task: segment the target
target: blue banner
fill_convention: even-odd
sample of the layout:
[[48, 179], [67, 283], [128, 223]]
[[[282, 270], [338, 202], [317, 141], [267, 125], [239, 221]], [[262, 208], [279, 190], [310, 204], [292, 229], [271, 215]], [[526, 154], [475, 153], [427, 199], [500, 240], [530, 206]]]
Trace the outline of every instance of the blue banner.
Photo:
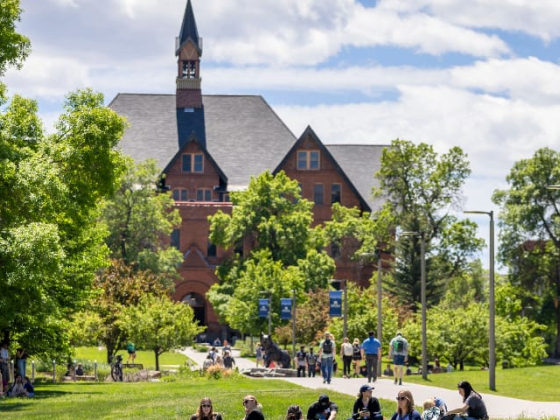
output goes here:
[[342, 316], [342, 291], [330, 291], [329, 293], [330, 301], [330, 305], [329, 314], [331, 317]]
[[259, 303], [258, 316], [261, 318], [268, 318], [269, 314], [269, 299], [259, 299]]
[[287, 320], [291, 319], [292, 305], [292, 299], [290, 298], [281, 298], [281, 319], [283, 320]]

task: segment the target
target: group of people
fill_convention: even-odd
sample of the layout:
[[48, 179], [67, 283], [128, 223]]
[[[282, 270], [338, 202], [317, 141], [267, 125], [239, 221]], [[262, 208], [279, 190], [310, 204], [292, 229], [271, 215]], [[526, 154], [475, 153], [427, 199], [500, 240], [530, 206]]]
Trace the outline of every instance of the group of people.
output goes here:
[[235, 360], [232, 356], [232, 351], [227, 340], [224, 340], [223, 346], [220, 354], [215, 345], [211, 348], [203, 364], [203, 367], [205, 370], [209, 367], [215, 365], [221, 366], [227, 369], [233, 369], [235, 365]]
[[407, 390], [400, 390], [397, 397], [397, 409], [390, 420], [436, 420], [440, 419], [447, 420], [452, 420], [459, 418], [462, 420], [488, 420], [488, 413], [484, 402], [480, 394], [474, 390], [471, 384], [467, 381], [463, 381], [458, 384], [458, 390], [463, 400], [463, 406], [448, 411], [444, 401], [439, 398], [431, 398], [425, 401], [423, 405], [424, 410], [422, 414], [415, 410], [414, 405], [414, 400], [411, 392]]
[[3, 374], [0, 374], [2, 381], [0, 388], [0, 397], [8, 396], [9, 397], [34, 397], [34, 389], [33, 385], [30, 380], [27, 376], [23, 377], [18, 373], [13, 376], [15, 376], [14, 382], [11, 385], [10, 383], [4, 384]]
[[[339, 353], [343, 363], [343, 378], [358, 377], [362, 375], [368, 378], [368, 383], [376, 382], [378, 374], [378, 365], [382, 356], [382, 349], [381, 342], [375, 337], [375, 333], [371, 330], [362, 342], [356, 337], [351, 344], [348, 337], [344, 337]], [[318, 367], [321, 371], [324, 383], [330, 384], [335, 364], [336, 344], [333, 335], [326, 331], [316, 354], [311, 346], [307, 352], [303, 345], [295, 356], [294, 363], [297, 367], [297, 377], [305, 377], [307, 372], [307, 377], [314, 377]], [[408, 342], [399, 331], [389, 344], [389, 356], [393, 359], [394, 371], [388, 366], [384, 373], [393, 376], [396, 384], [402, 385], [402, 379], [405, 372], [405, 364], [408, 358]], [[256, 352], [257, 360], [257, 366], [262, 362], [265, 356], [262, 347], [258, 343]], [[364, 360], [365, 366], [361, 365]]]
[[[463, 399], [463, 406], [449, 411], [444, 401], [439, 398], [430, 398], [423, 403], [424, 410], [421, 415], [416, 409], [412, 393], [408, 390], [403, 389], [398, 392], [396, 409], [390, 420], [437, 420], [445, 416], [445, 419], [454, 420], [455, 416], [461, 414], [461, 420], [488, 420], [487, 410], [482, 398], [467, 381], [463, 381], [458, 384], [458, 390]], [[316, 402], [312, 403], [309, 407], [305, 418], [302, 409], [299, 405], [290, 405], [287, 410], [285, 420], [335, 420], [339, 410], [338, 404], [330, 400], [328, 394], [321, 394]], [[361, 386], [353, 406], [351, 420], [383, 420], [380, 404], [378, 399], [372, 395], [374, 389], [369, 383]], [[243, 420], [264, 420], [263, 408], [254, 395], [246, 395], [242, 400], [245, 413]], [[206, 397], [202, 399], [196, 413], [192, 415], [190, 420], [223, 420], [222, 416], [214, 409], [211, 399]]]
[[10, 386], [10, 360], [11, 360], [9, 348], [9, 343], [3, 340], [0, 344], [0, 395], [6, 395], [8, 389], [12, 390], [17, 383], [19, 377], [22, 384], [24, 383], [24, 378], [26, 378], [26, 363], [28, 355], [27, 350], [21, 347], [17, 349], [14, 355], [15, 360], [14, 381]]

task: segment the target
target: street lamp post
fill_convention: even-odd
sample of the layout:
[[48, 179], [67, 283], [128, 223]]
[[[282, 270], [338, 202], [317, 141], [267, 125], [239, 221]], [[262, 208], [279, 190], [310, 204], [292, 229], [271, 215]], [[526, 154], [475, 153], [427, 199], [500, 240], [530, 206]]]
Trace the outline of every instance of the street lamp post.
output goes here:
[[333, 283], [338, 283], [340, 288], [343, 284], [344, 286], [343, 305], [344, 305], [343, 312], [343, 337], [347, 337], [347, 321], [348, 309], [347, 288], [347, 280], [345, 279], [342, 280], [334, 279], [330, 282]]
[[425, 241], [424, 232], [402, 232], [400, 236], [412, 236], [420, 239], [421, 247], [421, 302], [422, 336], [422, 379], [427, 380], [427, 330], [426, 297], [426, 277], [425, 254]]
[[[362, 253], [360, 256], [363, 258], [375, 256], [377, 257], [377, 317], [377, 337], [381, 344], [382, 342], [382, 260], [381, 255], [382, 251], [378, 249], [373, 253]], [[379, 357], [378, 364], [378, 374], [380, 378], [382, 374], [382, 361]]]
[[[382, 267], [381, 250], [377, 250], [376, 252], [378, 260], [377, 275], [377, 337], [380, 343], [382, 343], [382, 294], [381, 296], [382, 288]], [[378, 361], [378, 376], [381, 377], [382, 373], [382, 360], [381, 356]]]
[[271, 318], [272, 308], [272, 292], [266, 291], [260, 291], [259, 294], [267, 294], [269, 297], [268, 319], [268, 333], [269, 337], [272, 337], [272, 322]]
[[495, 380], [495, 300], [494, 256], [494, 224], [493, 211], [485, 212], [487, 211], [463, 211], [467, 214], [482, 214], [490, 216], [489, 235], [490, 235], [489, 252], [490, 255], [489, 260], [489, 386], [490, 390], [496, 391]]
[[292, 361], [294, 369], [296, 368], [295, 364], [296, 350], [296, 291], [294, 288], [292, 291]]

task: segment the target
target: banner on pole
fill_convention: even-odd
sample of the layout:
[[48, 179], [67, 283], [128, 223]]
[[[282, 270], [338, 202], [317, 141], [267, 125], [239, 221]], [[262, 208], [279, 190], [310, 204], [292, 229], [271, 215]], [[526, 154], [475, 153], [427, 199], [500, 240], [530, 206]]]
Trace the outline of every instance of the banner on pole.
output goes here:
[[281, 319], [283, 320], [287, 320], [291, 319], [292, 305], [292, 299], [290, 298], [281, 298]]
[[259, 303], [258, 316], [261, 318], [268, 318], [270, 309], [269, 306], [269, 299], [259, 299]]
[[341, 317], [342, 315], [342, 291], [331, 291], [329, 292], [330, 302], [330, 306], [329, 315], [332, 317]]

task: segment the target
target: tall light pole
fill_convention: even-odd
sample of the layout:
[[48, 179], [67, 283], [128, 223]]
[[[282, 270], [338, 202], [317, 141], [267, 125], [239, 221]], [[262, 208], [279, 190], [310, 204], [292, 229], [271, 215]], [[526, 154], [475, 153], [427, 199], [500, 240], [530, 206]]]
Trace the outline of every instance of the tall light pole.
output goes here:
[[[376, 251], [378, 261], [377, 274], [377, 338], [381, 344], [382, 342], [382, 294], [381, 296], [382, 288], [382, 268], [381, 249]], [[380, 357], [378, 361], [378, 376], [381, 377], [382, 373], [382, 358]]]
[[419, 238], [421, 246], [421, 307], [422, 329], [422, 379], [427, 380], [427, 330], [426, 298], [426, 277], [425, 254], [425, 241], [424, 232], [402, 232], [400, 236], [409, 236]]
[[[377, 318], [377, 336], [378, 340], [382, 343], [382, 260], [381, 255], [382, 251], [378, 249], [373, 253], [362, 253], [359, 257], [365, 258], [375, 256], [377, 257]], [[380, 378], [382, 374], [382, 361], [379, 357], [378, 364], [378, 374]]]
[[272, 322], [271, 318], [272, 310], [272, 292], [268, 291], [260, 291], [259, 294], [267, 294], [269, 297], [268, 319], [268, 333], [269, 337], [272, 337]]
[[348, 336], [347, 335], [347, 322], [348, 310], [347, 289], [347, 281], [346, 279], [340, 280], [336, 279], [332, 279], [330, 283], [338, 283], [341, 288], [343, 284], [344, 286], [343, 303], [344, 306], [343, 311], [343, 338]]
[[489, 250], [490, 257], [489, 258], [489, 386], [490, 390], [494, 391], [496, 390], [495, 381], [495, 304], [495, 296], [494, 259], [494, 224], [493, 211], [485, 212], [487, 211], [463, 211], [467, 214], [479, 214], [488, 215], [490, 218], [489, 233], [490, 237]]
[[296, 291], [294, 288], [292, 291], [292, 359], [293, 367], [296, 368], [295, 366], [296, 348]]

